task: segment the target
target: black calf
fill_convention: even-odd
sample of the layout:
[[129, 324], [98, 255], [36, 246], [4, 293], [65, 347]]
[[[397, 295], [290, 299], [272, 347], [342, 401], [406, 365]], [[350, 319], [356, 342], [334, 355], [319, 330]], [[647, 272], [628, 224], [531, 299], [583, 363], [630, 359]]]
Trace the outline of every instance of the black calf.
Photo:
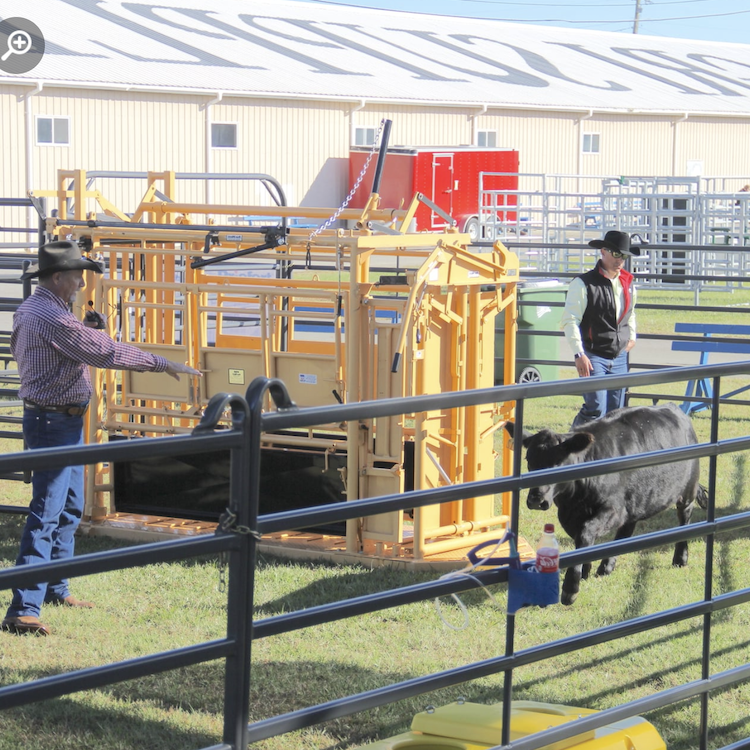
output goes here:
[[[553, 503], [557, 506], [559, 522], [578, 548], [589, 546], [614, 529], [616, 540], [631, 537], [638, 521], [650, 518], [675, 503], [680, 525], [689, 524], [695, 499], [705, 508], [706, 491], [699, 483], [699, 460], [692, 460], [641, 468], [529, 489], [527, 504], [530, 509], [547, 510]], [[522, 442], [530, 471], [661, 450], [695, 444], [697, 440], [691, 421], [674, 403], [659, 406], [627, 408], [618, 410], [563, 435], [546, 429], [532, 435], [524, 431]], [[590, 564], [567, 568], [561, 598], [562, 604], [572, 604], [579, 591], [580, 579], [588, 577]], [[676, 544], [672, 565], [685, 566], [688, 559], [688, 546], [685, 540]], [[607, 575], [614, 570], [616, 557], [601, 560], [597, 575]], [[514, 437], [514, 424], [506, 423], [506, 430]]]

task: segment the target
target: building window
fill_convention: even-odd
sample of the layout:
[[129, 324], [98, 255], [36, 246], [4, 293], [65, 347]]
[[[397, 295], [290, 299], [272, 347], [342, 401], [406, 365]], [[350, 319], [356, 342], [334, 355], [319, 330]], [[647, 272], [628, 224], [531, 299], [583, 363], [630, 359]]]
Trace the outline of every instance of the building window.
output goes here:
[[234, 123], [211, 123], [211, 146], [214, 148], [237, 148], [237, 125]]
[[497, 132], [492, 130], [477, 130], [477, 146], [484, 148], [497, 148]]
[[582, 153], [593, 153], [598, 154], [600, 151], [600, 134], [589, 133], [583, 134]]
[[369, 146], [374, 145], [376, 136], [376, 128], [364, 127], [357, 127], [355, 130], [355, 146]]
[[37, 130], [37, 145], [69, 145], [70, 118], [66, 117], [37, 116], [36, 120]]

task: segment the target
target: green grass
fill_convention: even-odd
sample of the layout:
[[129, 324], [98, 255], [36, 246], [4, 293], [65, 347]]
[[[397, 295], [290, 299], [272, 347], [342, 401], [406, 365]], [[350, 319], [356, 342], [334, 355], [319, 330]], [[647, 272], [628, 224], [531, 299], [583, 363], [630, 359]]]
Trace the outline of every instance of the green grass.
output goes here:
[[[251, 716], [252, 721], [505, 653], [504, 587], [496, 588], [496, 604], [481, 590], [461, 595], [469, 610], [469, 627], [461, 631], [445, 627], [432, 601], [424, 602], [253, 642]], [[92, 612], [46, 607], [42, 616], [55, 633], [48, 639], [22, 638], [0, 633], [0, 684], [8, 685], [221, 637], [225, 628], [225, 595], [220, 592], [216, 560], [205, 559], [80, 578], [73, 582], [73, 592], [97, 602]], [[223, 662], [214, 662], [0, 712], [0, 750], [48, 748], [59, 750], [182, 750], [220, 743], [222, 726]], [[515, 698], [605, 709], [701, 677], [701, 620], [694, 619], [518, 669], [514, 674]], [[522, 610], [516, 618], [515, 650], [703, 599], [705, 542], [691, 542], [689, 567], [673, 569], [671, 547], [621, 557], [613, 575], [584, 581], [575, 606]], [[257, 569], [255, 609], [258, 618], [431, 579], [439, 574], [382, 568], [293, 563], [261, 555]], [[429, 704], [443, 705], [459, 698], [493, 704], [502, 698], [502, 675], [497, 675], [257, 743], [259, 750], [343, 750], [406, 730], [414, 714]], [[750, 662], [750, 604], [715, 613], [711, 628], [712, 673]], [[720, 747], [750, 736], [750, 684], [712, 692], [710, 747]], [[719, 536], [712, 583], [715, 594], [750, 586], [750, 539], [744, 531]], [[750, 504], [750, 462], [746, 452], [718, 458], [718, 515], [740, 512]], [[699, 701], [691, 700], [647, 714], [672, 750], [693, 750], [698, 746]], [[581, 399], [572, 396], [531, 402], [526, 407], [526, 427], [567, 429]], [[21, 517], [0, 517], [0, 567], [13, 565], [21, 529]], [[721, 438], [750, 434], [746, 407], [722, 406]], [[520, 530], [533, 543], [548, 515], [527, 510], [522, 502]], [[1, 482], [2, 503], [26, 505], [29, 487], [19, 483]], [[116, 547], [123, 543], [91, 537], [78, 540], [78, 554]], [[638, 527], [638, 533], [668, 528], [676, 522], [672, 510]], [[700, 439], [708, 439], [710, 412], [698, 412], [693, 420]], [[458, 608], [446, 598], [441, 614], [453, 624], [462, 622]], [[0, 614], [10, 601], [10, 591], [0, 591]], [[0, 450], [18, 451], [19, 443], [6, 443]], [[562, 551], [572, 549], [572, 541], [562, 537]], [[708, 460], [703, 460], [703, 482], [708, 481]], [[706, 515], [698, 509], [693, 518], [701, 521]], [[665, 318], [654, 330], [672, 325]], [[676, 397], [684, 387], [673, 386]]]
[[701, 307], [723, 307], [727, 310], [720, 312], [707, 312], [698, 308], [693, 311], [668, 309], [647, 309], [646, 305], [695, 305], [694, 293], [690, 291], [671, 290], [667, 291], [641, 288], [638, 292], [637, 320], [639, 333], [646, 334], [673, 334], [675, 322], [717, 323], [722, 324], [746, 324], [746, 318], [741, 313], [750, 311], [750, 289], [745, 288], [728, 291], [701, 291], [699, 300]]
[[[504, 589], [493, 591], [500, 607], [479, 590], [461, 596], [469, 611], [469, 628], [457, 632], [446, 627], [430, 601], [254, 642], [251, 718], [257, 720], [319, 702], [500, 655], [505, 649]], [[52, 638], [40, 639], [0, 635], [0, 674], [3, 685], [124, 659], [222, 636], [225, 604], [214, 559], [105, 574], [74, 580], [74, 591], [98, 603], [92, 612], [46, 607], [43, 618], [55, 630]], [[0, 750], [39, 747], [115, 750], [195, 748], [220, 742], [222, 727], [223, 663], [211, 663], [0, 712]], [[515, 671], [515, 697], [603, 709], [700, 677], [701, 631], [696, 619], [586, 650], [572, 653]], [[614, 575], [585, 581], [575, 606], [523, 610], [516, 618], [516, 650], [703, 598], [703, 541], [691, 543], [691, 563], [686, 569], [672, 569], [670, 548], [621, 557]], [[292, 563], [262, 556], [257, 569], [256, 614], [259, 618], [432, 578], [438, 574], [377, 568]], [[260, 750], [347, 748], [405, 730], [414, 714], [429, 704], [442, 705], [460, 697], [489, 704], [501, 700], [502, 676], [498, 675], [258, 743]], [[750, 605], [716, 614], [711, 634], [714, 672], [745, 663], [750, 655]], [[748, 684], [711, 695], [712, 746], [716, 748], [750, 735]], [[749, 585], [750, 539], [739, 533], [718, 538], [714, 586], [716, 594]], [[649, 714], [671, 750], [695, 748], [700, 708], [695, 700]], [[748, 463], [745, 454], [719, 458], [720, 515], [748, 507]], [[575, 410], [577, 397], [527, 405], [527, 425], [565, 427]], [[0, 562], [11, 566], [20, 532], [20, 519], [6, 518], [0, 530]], [[749, 431], [741, 407], [727, 407], [722, 427], [726, 437]], [[546, 517], [521, 508], [521, 533], [533, 541]], [[110, 540], [82, 537], [77, 545], [79, 554], [117, 545]], [[639, 533], [668, 527], [675, 523], [672, 511], [640, 526]], [[453, 624], [462, 622], [456, 606], [446, 599], [441, 612]], [[708, 412], [695, 415], [696, 430], [705, 438], [709, 425]], [[8, 604], [10, 592], [1, 592], [0, 608]], [[573, 548], [570, 540], [562, 538], [562, 550]]]

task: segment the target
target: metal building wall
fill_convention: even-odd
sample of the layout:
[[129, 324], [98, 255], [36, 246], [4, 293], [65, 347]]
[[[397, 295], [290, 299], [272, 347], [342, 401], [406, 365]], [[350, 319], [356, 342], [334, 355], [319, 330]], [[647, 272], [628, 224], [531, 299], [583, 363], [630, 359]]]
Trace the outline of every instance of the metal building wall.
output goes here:
[[[132, 93], [121, 91], [99, 91], [67, 89], [46, 89], [33, 100], [36, 115], [70, 116], [70, 146], [34, 146], [35, 184], [38, 188], [55, 189], [58, 169], [97, 171], [159, 171], [173, 169], [176, 164], [181, 171], [201, 171], [203, 167], [203, 124], [198, 112], [200, 98], [161, 93]], [[145, 184], [139, 181], [116, 182], [98, 178], [95, 186], [110, 200], [125, 211], [133, 211]]]
[[[0, 198], [22, 198], [26, 196], [26, 168], [23, 145], [25, 141], [25, 126], [24, 101], [20, 98], [29, 88], [14, 86], [0, 86], [0, 147], [2, 151], [0, 157]], [[25, 226], [27, 222], [27, 210], [5, 207], [0, 207], [0, 226], [5, 227]], [[2, 232], [0, 236], [0, 243], [22, 241], [23, 236]]]
[[[747, 119], [726, 118], [591, 114], [579, 112], [500, 110], [414, 104], [402, 105], [230, 97], [209, 105], [212, 97], [183, 94], [46, 87], [28, 100], [32, 121], [32, 184], [35, 189], [55, 189], [57, 169], [201, 172], [260, 172], [270, 174], [283, 184], [291, 204], [337, 207], [347, 192], [347, 156], [354, 127], [377, 127], [383, 117], [393, 120], [391, 145], [452, 146], [473, 144], [477, 130], [496, 130], [498, 146], [518, 149], [522, 172], [554, 174], [648, 175], [685, 175], [690, 161], [702, 162], [703, 175], [747, 175], [750, 165], [738, 162], [737, 154], [746, 152]], [[0, 180], [5, 197], [24, 197], [26, 189], [24, 94], [32, 90], [27, 87], [7, 86], [0, 88], [0, 131], [3, 153]], [[71, 117], [69, 146], [36, 146], [36, 115]], [[237, 204], [268, 203], [268, 197], [254, 186], [246, 188], [236, 183], [214, 183], [207, 193], [213, 202]], [[130, 212], [143, 191], [143, 183], [101, 180], [95, 184], [115, 204]], [[232, 122], [238, 125], [237, 149], [207, 149], [207, 128], [211, 122]], [[204, 182], [179, 183], [179, 200], [204, 202], [207, 194]], [[600, 133], [600, 154], [580, 154], [581, 133]], [[4, 226], [11, 223], [3, 212]]]
[[[271, 174], [285, 186], [290, 203], [301, 202], [307, 205], [328, 205], [339, 199], [346, 189], [349, 128], [346, 104], [229, 98], [207, 108], [208, 97], [136, 92], [74, 90], [50, 88], [33, 97], [33, 115], [70, 116], [70, 146], [39, 146], [32, 144], [35, 189], [55, 189], [57, 169], [83, 169], [91, 171], [261, 172]], [[143, 192], [145, 182], [138, 180], [121, 181], [98, 178], [95, 185], [108, 199], [126, 211], [132, 211]], [[267, 196], [255, 186], [243, 187], [239, 182], [212, 184], [208, 196], [215, 202], [248, 204], [269, 202]], [[208, 148], [207, 131], [212, 121], [237, 123], [238, 141], [237, 149]], [[179, 200], [202, 202], [207, 198], [204, 181], [179, 182]], [[22, 177], [8, 188], [16, 195], [24, 195], [23, 168], [16, 172]], [[15, 151], [22, 167], [25, 139], [21, 131]], [[23, 107], [14, 102], [8, 105], [23, 122]]]
[[[348, 172], [349, 104], [295, 100], [226, 98], [211, 108], [211, 122], [237, 123], [238, 149], [212, 149], [210, 171], [266, 173], [274, 177], [283, 185], [289, 205], [328, 206], [339, 202], [346, 192]], [[213, 187], [213, 201], [232, 204], [239, 202], [268, 204], [268, 196], [254, 185], [238, 192], [239, 186], [234, 183], [223, 183]]]
[[[530, 173], [547, 173], [554, 171], [561, 173], [572, 173], [576, 172], [577, 115], [572, 113], [506, 110], [491, 110], [491, 112], [478, 118], [477, 129], [497, 131], [497, 145], [519, 150], [519, 171]], [[555, 169], [551, 170], [549, 166], [555, 164]]]
[[[708, 176], [746, 176], [750, 174], [750, 163], [747, 158], [750, 139], [748, 119], [692, 117], [678, 124], [677, 145], [677, 164], [684, 174], [685, 166], [689, 160], [702, 161], [702, 174]], [[730, 180], [729, 189], [739, 189], [742, 185], [732, 185]]]
[[598, 133], [600, 137], [600, 154], [581, 153], [581, 172], [588, 174], [619, 175], [672, 175], [672, 135], [670, 122], [664, 118], [637, 116], [630, 118], [622, 116], [595, 116], [583, 122], [583, 133]]
[[411, 146], [455, 146], [472, 144], [472, 124], [470, 118], [471, 108], [454, 108], [450, 107], [405, 105], [401, 106], [368, 105], [362, 110], [354, 113], [356, 127], [367, 127], [378, 128], [381, 119], [391, 119], [393, 123], [391, 132], [390, 145]]

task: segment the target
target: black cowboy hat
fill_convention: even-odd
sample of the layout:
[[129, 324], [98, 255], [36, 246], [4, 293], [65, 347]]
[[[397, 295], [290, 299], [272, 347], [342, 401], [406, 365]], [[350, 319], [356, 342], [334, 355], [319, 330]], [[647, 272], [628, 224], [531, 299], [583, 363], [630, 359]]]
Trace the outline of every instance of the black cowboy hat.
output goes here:
[[42, 276], [47, 276], [53, 273], [74, 270], [89, 270], [99, 273], [103, 272], [102, 265], [82, 255], [77, 243], [69, 241], [55, 241], [46, 244], [38, 249], [38, 262], [30, 267], [22, 274], [21, 279], [29, 279]]
[[620, 231], [613, 230], [607, 232], [603, 239], [592, 240], [588, 243], [591, 247], [598, 248], [603, 248], [622, 253], [623, 255], [636, 256], [640, 256], [640, 246], [631, 244], [631, 238], [628, 233]]

